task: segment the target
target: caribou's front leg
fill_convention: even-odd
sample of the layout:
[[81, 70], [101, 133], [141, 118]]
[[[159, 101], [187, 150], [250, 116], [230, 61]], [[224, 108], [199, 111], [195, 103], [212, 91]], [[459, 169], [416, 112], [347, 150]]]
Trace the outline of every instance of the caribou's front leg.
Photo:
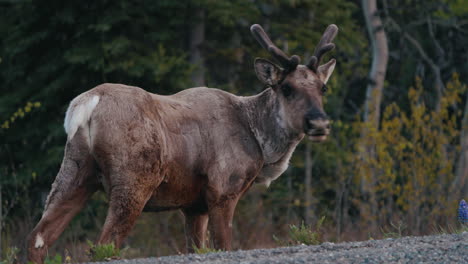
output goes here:
[[194, 253], [194, 246], [201, 248], [205, 247], [206, 237], [206, 233], [208, 222], [208, 213], [195, 213], [188, 210], [184, 210], [185, 220], [185, 230], [187, 253]]
[[234, 211], [238, 201], [239, 196], [231, 199], [222, 199], [214, 206], [209, 209], [209, 214], [210, 230], [213, 236], [213, 244], [216, 249], [227, 250], [231, 250], [232, 230], [232, 223]]
[[232, 222], [235, 209], [238, 202], [245, 192], [249, 189], [263, 164], [255, 161], [262, 160], [259, 156], [260, 153], [255, 151], [245, 153], [243, 149], [239, 149], [235, 146], [227, 147], [234, 153], [242, 158], [237, 157], [228, 153], [217, 153], [219, 160], [230, 161], [225, 164], [214, 164], [208, 173], [208, 181], [205, 187], [205, 191], [204, 196], [208, 210], [210, 234], [213, 241], [214, 248], [224, 250], [231, 250], [232, 230]]

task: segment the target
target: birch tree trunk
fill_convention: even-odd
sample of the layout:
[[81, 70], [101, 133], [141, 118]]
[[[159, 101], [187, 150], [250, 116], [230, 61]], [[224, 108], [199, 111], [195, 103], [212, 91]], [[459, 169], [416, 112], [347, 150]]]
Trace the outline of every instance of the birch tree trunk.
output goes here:
[[[460, 141], [461, 149], [459, 158], [456, 164], [455, 178], [451, 185], [449, 193], [449, 201], [459, 200], [463, 198], [468, 196], [468, 101], [467, 101], [465, 105], [464, 113], [462, 121], [462, 126], [461, 130]], [[468, 92], [466, 98], [468, 99]]]
[[366, 93], [364, 116], [365, 125], [361, 133], [361, 158], [369, 169], [361, 171], [361, 189], [365, 197], [368, 198], [369, 211], [366, 217], [371, 220], [371, 230], [376, 232], [377, 228], [376, 220], [378, 213], [378, 205], [375, 190], [375, 186], [377, 179], [377, 172], [369, 162], [375, 159], [375, 147], [376, 143], [371, 133], [374, 133], [378, 131], [381, 112], [380, 108], [381, 104], [388, 59], [388, 47], [386, 35], [383, 26], [382, 22], [378, 14], [376, 0], [362, 0], [362, 5], [367, 28], [372, 49], [372, 61]]
[[388, 61], [388, 48], [387, 39], [382, 22], [378, 14], [376, 3], [376, 0], [362, 0], [362, 5], [372, 50], [372, 62], [366, 94], [364, 117], [364, 121], [370, 121], [376, 127], [378, 127], [380, 116], [380, 108], [384, 84]]
[[205, 10], [200, 7], [196, 7], [193, 12], [194, 16], [194, 20], [191, 25], [190, 32], [190, 56], [189, 61], [195, 68], [191, 75], [191, 79], [194, 86], [205, 86], [205, 72], [203, 56], [201, 50], [201, 45], [203, 44], [205, 36]]

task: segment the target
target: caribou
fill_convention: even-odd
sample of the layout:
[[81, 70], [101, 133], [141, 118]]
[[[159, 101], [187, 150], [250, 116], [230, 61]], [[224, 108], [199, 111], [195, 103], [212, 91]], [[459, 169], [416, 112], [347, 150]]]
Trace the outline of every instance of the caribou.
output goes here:
[[142, 212], [147, 211], [181, 210], [184, 214], [187, 249], [190, 253], [194, 246], [201, 248], [205, 245], [208, 225], [215, 249], [231, 250], [232, 221], [236, 205], [244, 193], [255, 183], [268, 185], [286, 170], [292, 154], [297, 145], [305, 136], [314, 142], [324, 141], [330, 133], [330, 122], [323, 108], [322, 98], [327, 90], [326, 84], [336, 65], [335, 59], [321, 65], [322, 55], [336, 47], [332, 42], [338, 31], [337, 26], [332, 24], [326, 29], [307, 64], [302, 66], [298, 55], [289, 57], [272, 42], [260, 25], [251, 25], [251, 32], [256, 39], [277, 61], [280, 66], [262, 58], [255, 58], [254, 66], [257, 77], [267, 87], [255, 96], [240, 97], [218, 89], [201, 87], [187, 89], [170, 96], [153, 94], [137, 87], [108, 83], [100, 85], [81, 94], [72, 100], [66, 113], [64, 125], [67, 137], [63, 161], [48, 196], [42, 217], [28, 237], [28, 260], [37, 263], [43, 263], [47, 251], [73, 218], [83, 207], [92, 194], [99, 190], [106, 191], [109, 203], [108, 212], [97, 244], [113, 243], [119, 248]]

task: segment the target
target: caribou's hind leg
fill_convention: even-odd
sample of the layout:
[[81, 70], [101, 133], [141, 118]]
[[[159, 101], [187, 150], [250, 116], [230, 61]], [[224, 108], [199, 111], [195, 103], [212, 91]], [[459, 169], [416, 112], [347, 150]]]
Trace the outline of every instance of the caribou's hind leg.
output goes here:
[[88, 199], [98, 188], [98, 184], [94, 175], [95, 163], [89, 152], [89, 148], [80, 128], [71, 140], [67, 142], [63, 161], [59, 172], [54, 182], [46, 203], [44, 212], [41, 219], [29, 236], [28, 243], [28, 260], [37, 263], [43, 263], [47, 250], [60, 235], [71, 220], [83, 207]]
[[124, 178], [126, 179], [124, 183], [114, 184], [111, 188], [109, 196], [110, 197], [108, 213], [100, 236], [97, 242], [99, 244], [104, 244], [113, 243], [118, 248], [120, 247], [124, 239], [126, 238], [133, 227], [137, 219], [142, 212], [145, 205], [151, 196], [155, 188], [159, 185], [162, 180], [162, 177], [151, 175], [142, 175], [127, 171], [125, 172], [118, 173], [120, 177], [116, 177], [116, 175], [112, 178]]

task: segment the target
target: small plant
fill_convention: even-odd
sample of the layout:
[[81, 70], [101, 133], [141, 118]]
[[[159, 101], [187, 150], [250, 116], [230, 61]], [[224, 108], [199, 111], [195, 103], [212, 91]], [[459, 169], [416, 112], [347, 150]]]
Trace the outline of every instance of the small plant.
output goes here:
[[19, 253], [19, 249], [15, 247], [8, 247], [6, 250], [5, 254], [5, 258], [4, 259], [0, 261], [0, 264], [12, 264], [17, 263], [17, 254]]
[[435, 227], [434, 233], [437, 234], [460, 234], [466, 232], [468, 232], [468, 205], [465, 200], [461, 200], [459, 204], [459, 206], [457, 212], [458, 223], [454, 225], [450, 225], [450, 224], [446, 227], [440, 226], [440, 225]]
[[57, 254], [52, 258], [47, 257], [44, 261], [44, 264], [61, 264], [63, 263], [62, 258], [63, 257], [59, 254]]
[[87, 243], [90, 247], [88, 254], [90, 257], [91, 261], [101, 261], [115, 259], [120, 259], [120, 249], [116, 248], [114, 243], [106, 244], [95, 245], [90, 241], [88, 239]]
[[300, 226], [293, 225], [289, 225], [289, 240], [285, 241], [280, 239], [275, 236], [272, 237], [277, 243], [284, 246], [297, 245], [303, 244], [306, 245], [317, 245], [322, 242], [321, 231], [323, 223], [325, 219], [323, 215], [317, 223], [314, 229], [306, 225], [302, 222]]
[[457, 229], [456, 229], [454, 233], [459, 234], [463, 233], [468, 232], [468, 225], [464, 224], [466, 225], [464, 225], [461, 227]]
[[461, 226], [453, 225], [449, 225], [446, 227], [440, 226], [440, 225], [435, 227], [433, 233], [436, 234], [440, 235], [445, 234], [460, 234], [466, 232], [468, 232], [468, 225], [461, 224]]
[[66, 248], [65, 251], [65, 258], [64, 263], [72, 263], [72, 260], [69, 252]]
[[197, 254], [202, 254], [213, 253], [222, 252], [222, 250], [218, 249], [211, 248], [207, 247], [204, 246], [199, 248], [194, 245], [193, 246], [194, 252]]
[[403, 232], [406, 228], [406, 226], [402, 221], [398, 221], [396, 224], [392, 222], [390, 222], [390, 228], [385, 229], [381, 229], [384, 238], [400, 238], [403, 236]]

